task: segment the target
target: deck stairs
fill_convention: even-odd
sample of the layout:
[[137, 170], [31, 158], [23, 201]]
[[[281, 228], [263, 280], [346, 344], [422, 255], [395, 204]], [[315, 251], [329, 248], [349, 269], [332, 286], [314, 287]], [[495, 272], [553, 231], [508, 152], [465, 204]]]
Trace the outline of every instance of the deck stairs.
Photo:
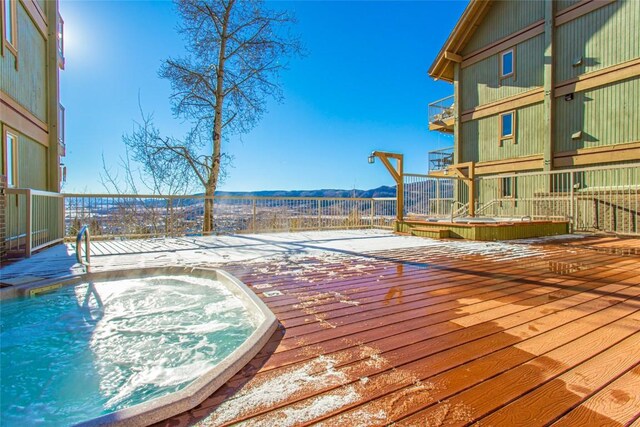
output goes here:
[[417, 227], [412, 227], [410, 232], [412, 236], [434, 238], [438, 239], [449, 238], [450, 236], [450, 230], [446, 228], [430, 227], [425, 227], [415, 226]]

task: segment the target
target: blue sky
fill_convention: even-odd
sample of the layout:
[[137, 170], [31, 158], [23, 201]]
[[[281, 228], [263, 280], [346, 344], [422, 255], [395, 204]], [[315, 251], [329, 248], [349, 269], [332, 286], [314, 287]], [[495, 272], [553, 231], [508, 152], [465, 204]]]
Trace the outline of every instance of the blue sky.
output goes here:
[[[429, 66], [463, 10], [467, 1], [441, 1], [353, 2], [323, 1], [270, 2], [271, 7], [292, 9], [298, 20], [296, 28], [308, 53], [305, 58], [293, 60], [281, 80], [285, 98], [283, 103], [270, 102], [268, 112], [252, 132], [232, 139], [225, 149], [234, 157], [233, 166], [220, 190], [241, 191], [335, 188], [366, 189], [393, 183], [381, 163], [368, 165], [366, 158], [373, 149], [404, 153], [407, 172], [426, 173], [427, 151], [452, 145], [452, 138], [428, 130], [427, 104], [452, 93], [452, 85], [434, 81], [426, 74]], [[60, 8], [65, 24], [66, 69], [61, 73], [61, 99], [66, 108], [66, 128], [68, 180], [63, 190], [67, 192], [100, 192], [104, 190], [99, 179], [103, 153], [107, 163], [115, 165], [124, 150], [121, 136], [132, 129], [133, 121], [138, 118], [138, 92], [145, 111], [154, 114], [156, 123], [163, 133], [178, 136], [183, 135], [187, 124], [173, 118], [169, 102], [170, 88], [168, 82], [157, 77], [157, 71], [163, 59], [181, 54], [183, 47], [181, 36], [176, 32], [177, 20], [173, 4], [168, 1], [77, 1], [61, 0]]]

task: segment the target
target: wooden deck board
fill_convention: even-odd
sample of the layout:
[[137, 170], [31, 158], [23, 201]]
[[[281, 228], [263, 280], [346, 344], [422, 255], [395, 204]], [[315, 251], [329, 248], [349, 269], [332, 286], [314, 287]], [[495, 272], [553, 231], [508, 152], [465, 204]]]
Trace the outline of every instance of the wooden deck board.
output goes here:
[[[455, 248], [448, 253], [437, 247], [412, 248], [327, 259], [314, 259], [291, 265], [229, 265], [224, 268], [248, 284], [272, 309], [283, 325], [261, 352], [241, 371], [198, 407], [157, 425], [230, 425], [244, 420], [250, 425], [383, 425], [394, 421], [401, 425], [461, 425], [478, 421], [483, 425], [539, 425], [555, 422], [564, 426], [576, 421], [597, 425], [627, 425], [640, 419], [640, 404], [637, 397], [622, 399], [637, 387], [640, 359], [640, 271], [639, 242], [629, 239], [585, 239], [530, 245], [539, 252], [522, 260], [498, 254], [463, 254]], [[265, 290], [280, 290], [284, 295], [265, 299]]]

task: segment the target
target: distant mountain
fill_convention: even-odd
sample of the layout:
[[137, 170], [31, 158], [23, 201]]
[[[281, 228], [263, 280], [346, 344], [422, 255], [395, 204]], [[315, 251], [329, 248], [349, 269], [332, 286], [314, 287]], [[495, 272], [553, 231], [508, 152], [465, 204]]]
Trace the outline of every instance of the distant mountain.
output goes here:
[[307, 190], [277, 191], [235, 192], [217, 191], [215, 195], [224, 196], [248, 196], [271, 197], [318, 197], [341, 198], [372, 198], [395, 197], [396, 192], [395, 187], [387, 186], [382, 186], [377, 188], [368, 190], [361, 190], [355, 189], [351, 190], [331, 189]]

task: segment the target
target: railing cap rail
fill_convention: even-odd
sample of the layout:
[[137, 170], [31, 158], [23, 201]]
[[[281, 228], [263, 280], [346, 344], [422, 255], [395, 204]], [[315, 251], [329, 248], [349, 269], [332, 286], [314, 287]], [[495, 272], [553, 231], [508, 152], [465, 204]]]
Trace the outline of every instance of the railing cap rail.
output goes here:
[[68, 198], [110, 198], [155, 199], [197, 199], [228, 200], [289, 200], [298, 201], [302, 200], [309, 201], [314, 201], [318, 200], [323, 201], [369, 201], [374, 198], [329, 197], [306, 197], [268, 196], [244, 196], [222, 195], [215, 196], [193, 195], [156, 195], [134, 194], [84, 193], [61, 193], [61, 196]]
[[454, 94], [447, 96], [438, 100], [432, 102], [427, 105], [431, 106], [439, 106], [435, 104], [438, 104], [444, 101], [454, 98]]

